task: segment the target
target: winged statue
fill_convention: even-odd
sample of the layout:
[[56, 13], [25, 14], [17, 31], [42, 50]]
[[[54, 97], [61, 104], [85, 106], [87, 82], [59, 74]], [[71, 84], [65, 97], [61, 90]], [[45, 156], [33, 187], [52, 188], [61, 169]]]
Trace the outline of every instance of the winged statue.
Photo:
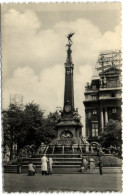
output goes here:
[[68, 38], [68, 42], [71, 43], [72, 43], [71, 37], [76, 33], [69, 33], [67, 37]]

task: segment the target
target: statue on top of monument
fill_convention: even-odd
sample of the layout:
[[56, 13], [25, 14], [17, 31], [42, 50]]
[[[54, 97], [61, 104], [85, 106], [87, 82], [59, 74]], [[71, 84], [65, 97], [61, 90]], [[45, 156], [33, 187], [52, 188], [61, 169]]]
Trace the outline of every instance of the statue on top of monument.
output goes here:
[[69, 44], [73, 43], [72, 42], [71, 37], [76, 33], [69, 33], [67, 36]]

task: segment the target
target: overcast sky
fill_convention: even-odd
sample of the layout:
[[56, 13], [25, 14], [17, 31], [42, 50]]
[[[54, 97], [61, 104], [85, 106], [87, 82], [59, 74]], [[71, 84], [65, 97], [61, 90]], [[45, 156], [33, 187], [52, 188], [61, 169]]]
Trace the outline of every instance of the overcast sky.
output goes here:
[[121, 10], [120, 3], [85, 3], [81, 4], [53, 4], [44, 5], [42, 4], [10, 4], [2, 5], [2, 75], [3, 81], [2, 85], [3, 89], [2, 91], [3, 95], [3, 109], [8, 107], [10, 99], [10, 94], [17, 94], [22, 95], [24, 104], [28, 103], [34, 100], [35, 103], [40, 104], [41, 109], [46, 110], [45, 115], [56, 110], [56, 106], [63, 107], [64, 87], [64, 64], [66, 60], [66, 47], [67, 39], [66, 37], [69, 32], [74, 32], [72, 50], [72, 57], [74, 65], [74, 83], [75, 107], [79, 108], [79, 113], [82, 117], [82, 122], [84, 126], [84, 108], [83, 104], [84, 98], [84, 90], [86, 82], [90, 82], [92, 77], [96, 62], [100, 51], [115, 49], [121, 49]]

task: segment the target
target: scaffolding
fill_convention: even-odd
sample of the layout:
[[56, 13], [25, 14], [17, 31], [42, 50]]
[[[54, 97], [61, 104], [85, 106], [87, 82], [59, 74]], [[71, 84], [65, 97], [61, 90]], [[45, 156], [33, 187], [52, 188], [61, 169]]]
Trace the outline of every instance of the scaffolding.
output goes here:
[[117, 68], [121, 69], [122, 67], [122, 55], [121, 50], [108, 50], [110, 51], [105, 51], [100, 53], [98, 59], [96, 66], [96, 70], [97, 69], [99, 73], [102, 72], [107, 69], [113, 66], [115, 66]]
[[96, 63], [95, 68], [92, 79], [98, 79], [99, 77], [99, 73], [101, 73], [110, 68], [114, 66], [115, 67], [121, 70], [122, 68], [122, 54], [121, 50], [108, 50], [101, 52], [98, 57], [98, 59]]
[[23, 96], [18, 94], [11, 94], [10, 97], [10, 104], [14, 104], [22, 108], [23, 108]]

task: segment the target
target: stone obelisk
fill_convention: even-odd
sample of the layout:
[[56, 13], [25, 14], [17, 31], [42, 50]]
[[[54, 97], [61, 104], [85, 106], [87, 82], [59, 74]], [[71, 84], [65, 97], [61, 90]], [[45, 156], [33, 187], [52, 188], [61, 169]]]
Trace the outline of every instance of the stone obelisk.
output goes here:
[[64, 153], [66, 148], [66, 152], [70, 152], [70, 150], [73, 154], [75, 150], [81, 145], [82, 125], [80, 121], [80, 115], [78, 114], [78, 110], [74, 108], [74, 86], [73, 77], [74, 69], [74, 65], [72, 61], [72, 48], [71, 50], [72, 42], [71, 37], [72, 37], [74, 33], [70, 33], [67, 37], [68, 38], [67, 49], [67, 55], [65, 65], [65, 79], [64, 98], [64, 102], [63, 109], [61, 113], [61, 118], [59, 122], [56, 127], [57, 129], [57, 138], [52, 141], [50, 145], [55, 145], [57, 149], [61, 149], [62, 153]]

